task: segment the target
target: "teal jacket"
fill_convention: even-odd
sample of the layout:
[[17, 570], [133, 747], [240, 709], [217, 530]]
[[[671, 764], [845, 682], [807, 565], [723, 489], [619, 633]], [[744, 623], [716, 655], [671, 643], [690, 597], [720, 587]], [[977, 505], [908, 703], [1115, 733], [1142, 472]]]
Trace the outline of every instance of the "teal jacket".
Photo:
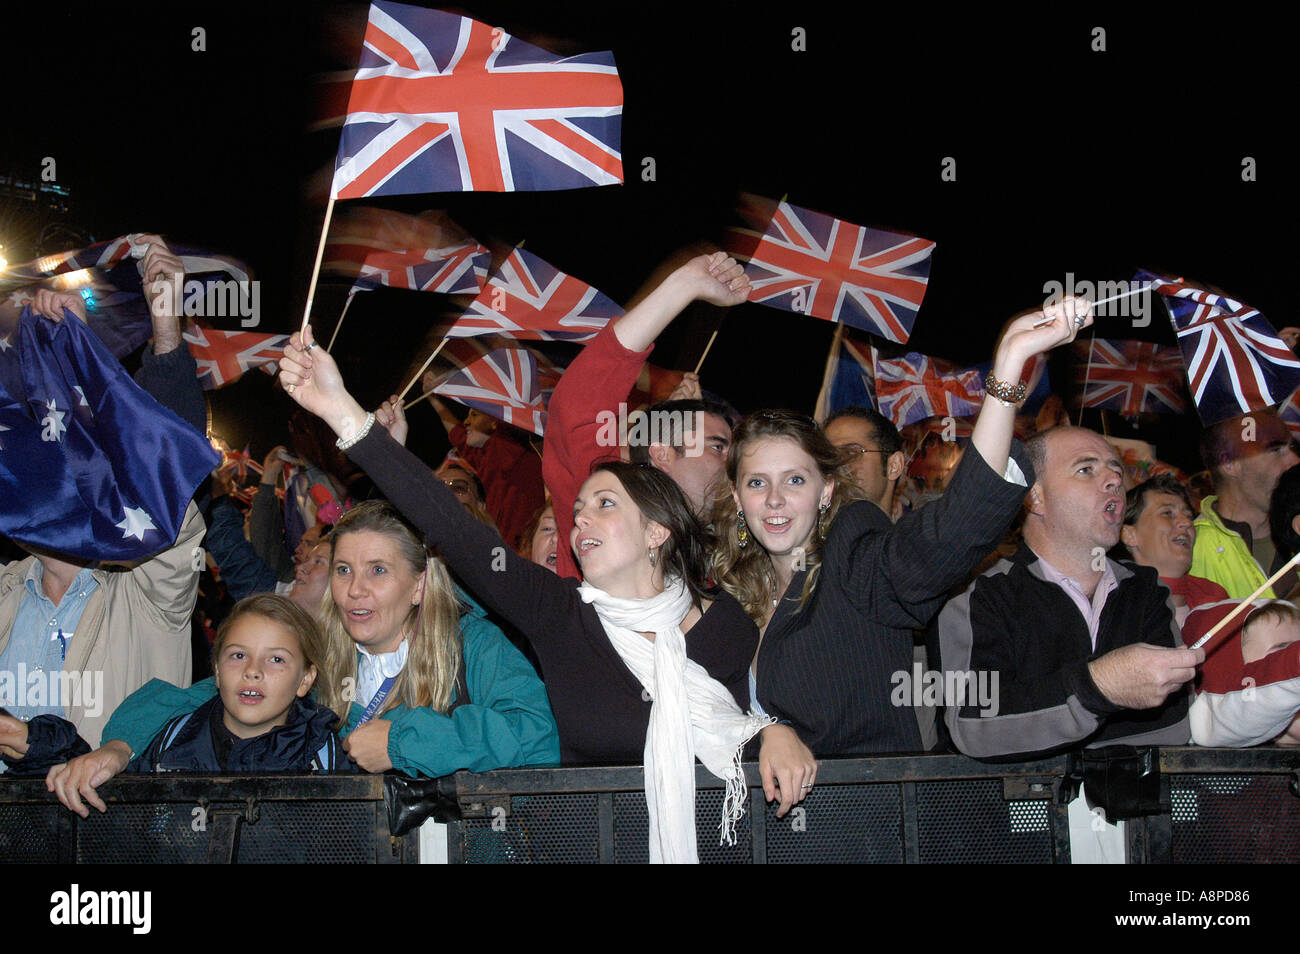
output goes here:
[[[508, 767], [559, 764], [560, 756], [558, 734], [544, 685], [530, 664], [474, 602], [460, 593], [464, 608], [460, 623], [470, 703], [456, 707], [450, 716], [425, 707], [396, 706], [379, 716], [391, 722], [388, 745], [389, 758], [396, 770], [412, 776], [440, 777], [463, 769], [476, 772]], [[120, 739], [140, 753], [171, 718], [193, 711], [217, 694], [211, 677], [184, 690], [155, 678], [132, 694], [115, 711], [104, 729], [103, 740]], [[353, 701], [341, 737], [351, 732], [362, 715], [363, 706]]]

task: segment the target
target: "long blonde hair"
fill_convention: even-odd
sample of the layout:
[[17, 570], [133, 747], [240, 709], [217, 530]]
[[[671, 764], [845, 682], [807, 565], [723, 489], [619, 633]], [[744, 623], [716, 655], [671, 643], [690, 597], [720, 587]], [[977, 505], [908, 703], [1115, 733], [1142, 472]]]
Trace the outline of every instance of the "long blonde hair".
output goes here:
[[868, 498], [850, 469], [850, 462], [827, 438], [819, 426], [810, 417], [785, 410], [763, 410], [747, 416], [736, 430], [729, 452], [727, 466], [728, 481], [718, 488], [714, 499], [713, 522], [717, 538], [712, 557], [713, 578], [741, 603], [750, 617], [761, 627], [769, 617], [778, 581], [776, 571], [769, 554], [751, 533], [746, 547], [739, 546], [737, 508], [732, 493], [742, 455], [749, 444], [763, 438], [785, 438], [793, 440], [812, 458], [823, 479], [835, 481], [828, 510], [819, 517], [817, 527], [807, 544], [805, 562], [808, 572], [801, 596], [801, 608], [811, 598], [818, 581], [824, 540], [835, 517], [843, 505]]
[[[396, 544], [400, 555], [416, 575], [424, 577], [422, 602], [412, 607], [402, 627], [408, 631], [408, 659], [379, 713], [404, 704], [407, 708], [428, 707], [443, 713], [451, 706], [455, 682], [463, 652], [459, 626], [461, 607], [444, 563], [428, 553], [417, 532], [406, 523], [392, 505], [381, 501], [366, 501], [345, 514], [330, 535], [332, 562], [339, 540], [348, 533], [370, 531], [382, 534]], [[354, 699], [357, 680], [357, 648], [346, 631], [340, 611], [328, 591], [319, 616], [325, 644], [324, 662], [319, 671], [332, 677], [318, 685], [318, 700], [341, 715], [340, 726], [345, 725], [350, 704]]]

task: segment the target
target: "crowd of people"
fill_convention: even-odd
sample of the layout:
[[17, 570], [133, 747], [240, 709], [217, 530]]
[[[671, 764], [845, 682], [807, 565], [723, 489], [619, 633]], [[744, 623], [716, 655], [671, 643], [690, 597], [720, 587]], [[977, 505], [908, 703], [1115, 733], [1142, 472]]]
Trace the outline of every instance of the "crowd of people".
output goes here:
[[[725, 781], [724, 838], [745, 808], [742, 758], [757, 758], [765, 794], [784, 815], [816, 786], [819, 758], [933, 750], [1004, 759], [1115, 745], [1286, 745], [1300, 742], [1300, 612], [1288, 601], [1300, 588], [1294, 566], [1206, 647], [1190, 645], [1300, 551], [1300, 472], [1287, 427], [1267, 409], [1206, 429], [1202, 450], [1216, 492], [1195, 504], [1187, 486], [1169, 475], [1127, 488], [1120, 456], [1104, 436], [1080, 427], [1052, 426], [1022, 443], [1013, 436], [1025, 368], [1093, 323], [1088, 301], [1070, 298], [1009, 320], [998, 341], [969, 444], [940, 497], [904, 513], [896, 497], [908, 461], [893, 423], [869, 408], [841, 408], [822, 422], [786, 409], [759, 410], [742, 418], [687, 375], [670, 400], [645, 408], [652, 440], [611, 447], [603, 422], [625, 402], [659, 334], [693, 301], [734, 306], [749, 293], [742, 267], [722, 252], [692, 258], [585, 346], [554, 389], [542, 454], [508, 426], [474, 410], [464, 419], [435, 401], [454, 453], [435, 465], [404, 449], [408, 426], [400, 399], [362, 408], [309, 326], [285, 348], [279, 380], [296, 403], [294, 454], [278, 446], [267, 455], [247, 522], [223, 480], [201, 494], [172, 547], [131, 568], [77, 565], [45, 551], [0, 568], [0, 669], [103, 669], [105, 708], [94, 716], [57, 698], [0, 713], [0, 755], [9, 773], [41, 777], [72, 811], [106, 810], [95, 789], [120, 771], [393, 771], [426, 776], [518, 766], [644, 763], [652, 861], [695, 861], [695, 760]], [[202, 431], [203, 400], [175, 318], [160, 310], [140, 383]], [[190, 552], [203, 537], [207, 556], [235, 604], [211, 635], [212, 676], [191, 682], [190, 618], [200, 580]], [[1096, 824], [1083, 795], [1070, 805], [1076, 859], [1113, 859], [1118, 826]], [[276, 495], [286, 461], [307, 459], [284, 489], [315, 522], [291, 527]], [[917, 667], [940, 675], [941, 700], [898, 690]], [[145, 262], [146, 279], [181, 271], [160, 239]], [[32, 307], [44, 320], [61, 321], [70, 298], [43, 292]]]

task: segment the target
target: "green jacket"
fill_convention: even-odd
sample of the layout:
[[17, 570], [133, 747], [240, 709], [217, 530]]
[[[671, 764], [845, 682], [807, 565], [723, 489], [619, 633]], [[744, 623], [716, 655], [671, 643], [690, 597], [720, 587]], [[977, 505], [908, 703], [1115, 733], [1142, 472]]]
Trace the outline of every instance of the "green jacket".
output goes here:
[[[1258, 565], [1244, 539], [1236, 532], [1227, 528], [1213, 506], [1219, 497], [1212, 495], [1202, 499], [1200, 514], [1194, 522], [1196, 537], [1190, 574], [1211, 580], [1221, 585], [1232, 599], [1244, 599], [1267, 580], [1267, 576]], [[1261, 596], [1274, 599], [1272, 590], [1267, 588]]]
[[[393, 707], [379, 717], [391, 721], [387, 753], [396, 770], [412, 776], [440, 777], [462, 769], [479, 772], [506, 767], [559, 764], [560, 754], [557, 730], [544, 686], [529, 663], [474, 602], [461, 595], [466, 608], [460, 622], [466, 669], [465, 676], [471, 702], [445, 715], [428, 708]], [[121, 739], [135, 752], [141, 752], [171, 718], [193, 711], [217, 693], [211, 677], [185, 690], [155, 678], [131, 695], [115, 711], [104, 729], [103, 740]], [[341, 737], [351, 732], [362, 715], [363, 706], [353, 701]]]

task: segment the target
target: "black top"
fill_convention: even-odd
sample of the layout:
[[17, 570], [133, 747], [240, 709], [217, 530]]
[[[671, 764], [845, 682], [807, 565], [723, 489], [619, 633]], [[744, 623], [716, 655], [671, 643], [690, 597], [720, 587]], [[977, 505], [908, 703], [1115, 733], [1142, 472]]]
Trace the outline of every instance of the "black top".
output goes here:
[[[767, 713], [788, 721], [817, 756], [850, 755], [921, 750], [921, 742], [912, 693], [897, 692], [901, 678], [913, 679], [913, 628], [923, 628], [942, 606], [948, 594], [995, 545], [1016, 514], [1028, 488], [1002, 479], [971, 446], [964, 454], [944, 496], [892, 524], [877, 506], [865, 501], [842, 507], [828, 532], [817, 589], [806, 607], [798, 607], [807, 571], [796, 573], [767, 628], [757, 661], [757, 697]], [[1032, 468], [1018, 441], [1011, 450], [1029, 485], [1034, 481]]]
[[[651, 702], [643, 696], [643, 689], [610, 642], [594, 608], [580, 599], [577, 580], [563, 578], [513, 553], [493, 530], [472, 518], [426, 464], [392, 440], [383, 429], [376, 427], [347, 453], [371, 477], [384, 495], [424, 534], [471, 593], [490, 610], [510, 622], [529, 638], [540, 660], [559, 734], [564, 764], [639, 763], [643, 758]], [[687, 655], [727, 688], [743, 711], [749, 708], [747, 669], [757, 646], [758, 631], [737, 600], [722, 593], [685, 636]]]

